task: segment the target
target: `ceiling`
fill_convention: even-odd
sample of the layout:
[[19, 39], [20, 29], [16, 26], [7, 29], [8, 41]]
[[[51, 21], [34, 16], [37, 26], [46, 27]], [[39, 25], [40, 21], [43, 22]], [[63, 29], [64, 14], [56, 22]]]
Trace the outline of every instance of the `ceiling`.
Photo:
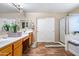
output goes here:
[[[68, 12], [79, 6], [79, 4], [75, 3], [24, 3], [23, 5], [22, 3], [23, 9], [25, 12]], [[0, 3], [0, 13], [13, 12], [17, 12], [17, 9], [13, 6], [11, 4], [5, 3]]]
[[29, 4], [24, 4], [24, 10], [27, 12], [68, 12], [73, 9], [79, 6], [79, 4], [74, 4], [70, 3], [72, 4], [64, 3], [29, 3], [31, 4], [27, 3]]
[[17, 12], [17, 10], [13, 5], [6, 3], [0, 3], [0, 13], [4, 13], [13, 12]]

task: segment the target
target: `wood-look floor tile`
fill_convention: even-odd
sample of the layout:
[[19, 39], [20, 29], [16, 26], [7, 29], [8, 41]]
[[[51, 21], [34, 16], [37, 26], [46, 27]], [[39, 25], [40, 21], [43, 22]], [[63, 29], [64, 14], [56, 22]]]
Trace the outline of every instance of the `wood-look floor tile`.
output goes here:
[[42, 43], [38, 43], [38, 47], [36, 48], [31, 48], [31, 49], [27, 51], [26, 49], [26, 52], [22, 55], [25, 56], [73, 56], [73, 54], [72, 54], [68, 51], [64, 51], [66, 50], [62, 47], [63, 48], [45, 48], [45, 45]]

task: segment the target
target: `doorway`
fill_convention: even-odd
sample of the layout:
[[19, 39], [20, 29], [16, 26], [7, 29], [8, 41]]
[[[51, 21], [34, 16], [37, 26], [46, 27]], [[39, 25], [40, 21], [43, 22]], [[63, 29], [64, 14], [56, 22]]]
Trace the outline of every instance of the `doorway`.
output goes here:
[[47, 17], [45, 18], [41, 18], [37, 19], [37, 42], [55, 42], [55, 19], [52, 17]]

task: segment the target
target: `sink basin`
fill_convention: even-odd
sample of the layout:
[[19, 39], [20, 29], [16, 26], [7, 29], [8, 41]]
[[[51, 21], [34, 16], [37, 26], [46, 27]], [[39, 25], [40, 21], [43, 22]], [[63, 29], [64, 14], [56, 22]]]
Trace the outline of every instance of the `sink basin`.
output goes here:
[[8, 41], [10, 40], [3, 40], [5, 39], [1, 40], [0, 39], [0, 43], [10, 42]]
[[6, 38], [8, 39], [2, 39], [4, 38], [0, 39], [0, 48], [1, 48], [11, 43], [11, 39], [9, 38], [10, 39]]
[[14, 39], [13, 37], [4, 37], [6, 38], [2, 38], [1, 37], [0, 42], [3, 41], [10, 41]]
[[0, 45], [3, 44], [7, 43], [8, 41], [9, 43], [9, 40], [1, 39], [0, 40]]

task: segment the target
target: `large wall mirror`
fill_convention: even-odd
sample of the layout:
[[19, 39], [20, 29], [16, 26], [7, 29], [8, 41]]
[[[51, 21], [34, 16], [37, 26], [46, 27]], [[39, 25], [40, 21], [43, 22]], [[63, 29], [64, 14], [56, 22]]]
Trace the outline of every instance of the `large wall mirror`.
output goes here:
[[[21, 16], [22, 12], [21, 14], [18, 9], [11, 3], [0, 3], [0, 36], [6, 34], [6, 32], [3, 28], [3, 26], [10, 25], [13, 23], [13, 24], [17, 24], [19, 28], [18, 27], [18, 32], [21, 28], [20, 27], [20, 20], [22, 19]], [[7, 26], [7, 28], [8, 28], [8, 27]], [[5, 27], [5, 29], [6, 29], [6, 28]]]

